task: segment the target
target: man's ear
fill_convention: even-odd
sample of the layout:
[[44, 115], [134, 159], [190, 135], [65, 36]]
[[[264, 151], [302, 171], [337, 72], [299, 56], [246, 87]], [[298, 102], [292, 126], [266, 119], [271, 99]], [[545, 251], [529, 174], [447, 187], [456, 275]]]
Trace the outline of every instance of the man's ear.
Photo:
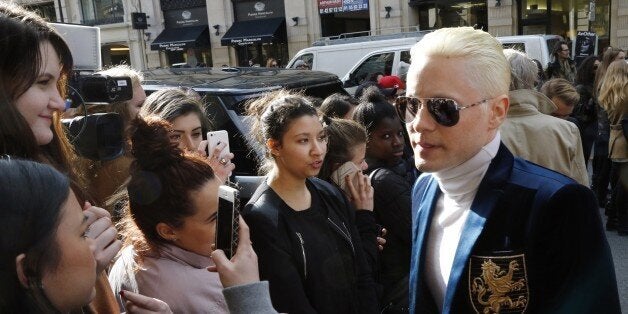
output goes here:
[[176, 233], [175, 229], [165, 223], [161, 222], [155, 226], [156, 231], [159, 236], [165, 240], [170, 241], [175, 241], [178, 239]]
[[279, 156], [279, 151], [280, 145], [279, 141], [278, 141], [274, 139], [268, 139], [266, 142], [266, 146], [270, 153], [274, 156]]
[[23, 288], [28, 288], [28, 281], [27, 276], [25, 273], [25, 266], [24, 268], [25, 257], [26, 257], [24, 253], [22, 253], [17, 256], [15, 260], [16, 266], [16, 270], [18, 279]]
[[504, 95], [497, 96], [491, 107], [490, 111], [489, 128], [492, 129], [498, 129], [503, 122], [506, 118], [509, 107], [509, 100], [508, 96], [504, 94]]

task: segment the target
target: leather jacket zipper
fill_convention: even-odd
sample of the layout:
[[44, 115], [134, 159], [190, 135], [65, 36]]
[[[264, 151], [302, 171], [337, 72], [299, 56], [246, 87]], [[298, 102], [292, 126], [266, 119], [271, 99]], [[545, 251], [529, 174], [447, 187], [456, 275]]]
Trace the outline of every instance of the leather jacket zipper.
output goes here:
[[349, 243], [351, 247], [353, 253], [355, 256], [355, 251], [354, 246], [352, 242], [350, 234], [343, 221], [343, 224], [342, 222], [344, 229], [345, 227], [346, 232], [344, 231], [335, 223], [328, 217], [328, 221], [342, 234]]
[[299, 232], [295, 232], [300, 241], [301, 248], [302, 252], [303, 259], [303, 263], [304, 279], [308, 278], [307, 277], [307, 265], [305, 252], [304, 241], [302, 236]]

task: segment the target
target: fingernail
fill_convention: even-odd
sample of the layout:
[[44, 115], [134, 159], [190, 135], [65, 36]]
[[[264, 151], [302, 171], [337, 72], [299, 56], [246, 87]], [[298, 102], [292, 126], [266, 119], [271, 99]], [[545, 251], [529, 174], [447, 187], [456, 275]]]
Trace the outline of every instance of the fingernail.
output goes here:
[[119, 293], [121, 297], [126, 297], [124, 295], [125, 291], [123, 290], [122, 289]]

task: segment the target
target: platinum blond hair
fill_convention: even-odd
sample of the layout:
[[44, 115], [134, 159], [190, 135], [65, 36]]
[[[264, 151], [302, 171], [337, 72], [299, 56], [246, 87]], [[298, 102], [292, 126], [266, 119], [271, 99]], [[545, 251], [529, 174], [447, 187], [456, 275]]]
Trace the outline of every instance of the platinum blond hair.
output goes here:
[[514, 49], [505, 49], [503, 52], [510, 65], [511, 77], [510, 90], [527, 89], [534, 89], [535, 84], [538, 80], [538, 69], [535, 62], [522, 52]]
[[423, 63], [414, 61], [433, 56], [451, 58], [460, 58], [466, 61], [464, 71], [467, 75], [467, 79], [472, 86], [477, 89], [488, 98], [508, 93], [510, 82], [510, 67], [504, 55], [501, 43], [488, 33], [468, 27], [459, 27], [455, 28], [442, 28], [426, 35], [416, 44], [411, 48], [411, 57], [412, 61], [408, 75], [416, 75], [418, 66]]

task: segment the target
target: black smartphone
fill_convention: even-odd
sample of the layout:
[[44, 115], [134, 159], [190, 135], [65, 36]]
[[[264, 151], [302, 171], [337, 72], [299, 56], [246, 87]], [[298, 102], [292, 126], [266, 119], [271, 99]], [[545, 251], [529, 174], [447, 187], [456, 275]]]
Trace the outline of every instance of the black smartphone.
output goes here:
[[232, 187], [224, 185], [220, 185], [218, 193], [219, 197], [219, 203], [216, 222], [216, 232], [215, 237], [216, 249], [221, 249], [229, 259], [235, 254], [238, 243], [239, 211], [239, 194], [238, 190]]

